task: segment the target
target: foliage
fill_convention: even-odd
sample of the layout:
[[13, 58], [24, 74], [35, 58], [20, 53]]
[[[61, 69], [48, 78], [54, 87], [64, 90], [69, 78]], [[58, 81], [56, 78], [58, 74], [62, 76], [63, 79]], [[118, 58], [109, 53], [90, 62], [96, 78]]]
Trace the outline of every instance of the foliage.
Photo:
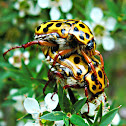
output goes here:
[[[107, 50], [103, 42], [98, 43], [99, 37], [96, 35], [97, 49], [103, 54], [105, 66], [105, 70], [110, 81], [110, 85], [107, 90], [108, 96], [109, 98], [113, 98], [113, 96], [117, 96], [117, 101], [115, 106], [119, 106], [121, 104], [125, 107], [125, 96], [123, 92], [126, 87], [125, 83], [126, 81], [125, 77], [126, 73], [125, 61], [126, 59], [124, 58], [126, 51], [125, 49], [126, 45], [125, 40], [126, 42], [125, 32], [126, 34], [126, 10], [125, 6], [126, 4], [125, 0], [121, 1], [107, 0], [100, 1], [94, 0], [71, 0], [73, 6], [68, 9], [64, 11], [60, 4], [60, 0], [54, 0], [53, 3], [46, 7], [42, 7], [38, 6], [38, 0], [0, 0], [0, 40], [1, 44], [0, 49], [0, 53], [2, 54], [8, 49], [16, 45], [21, 45], [29, 41], [34, 40], [34, 29], [40, 24], [45, 21], [52, 19], [54, 15], [50, 13], [54, 6], [58, 14], [60, 13], [60, 20], [61, 18], [65, 19], [70, 17], [74, 19], [78, 19], [89, 22], [91, 26], [96, 25], [98, 26], [91, 16], [91, 12], [94, 7], [98, 7], [102, 9], [104, 15], [101, 20], [105, 22], [111, 17], [116, 21], [115, 28], [111, 30], [100, 24], [100, 27], [92, 28], [94, 34], [97, 35], [96, 31], [97, 32], [103, 33], [107, 31], [107, 37], [112, 38], [114, 42], [114, 46], [111, 50]], [[4, 113], [2, 118], [0, 116], [0, 121], [5, 120], [6, 124], [12, 126], [19, 125], [16, 121], [18, 118], [22, 117], [24, 122], [27, 122], [27, 118], [32, 119], [29, 113], [23, 118], [26, 113], [22, 103], [25, 99], [24, 94], [28, 97], [35, 97], [39, 102], [44, 101], [43, 88], [48, 80], [47, 73], [48, 75], [49, 65], [41, 55], [40, 57], [41, 51], [38, 46], [32, 46], [24, 50], [20, 48], [20, 54], [23, 55], [24, 51], [28, 51], [30, 56], [26, 58], [22, 56], [17, 60], [17, 58], [14, 54], [15, 50], [9, 52], [6, 56], [6, 60], [5, 61], [1, 54], [0, 59], [0, 104], [1, 102], [0, 109]], [[46, 121], [44, 122], [48, 124], [53, 125], [52, 121], [63, 120], [66, 126], [67, 126], [71, 123], [75, 125], [87, 125], [86, 121], [88, 121], [88, 124], [96, 126], [97, 125], [105, 125], [110, 124], [114, 116], [117, 112], [118, 108], [110, 110], [107, 114], [103, 115], [102, 113], [104, 105], [100, 104], [100, 105], [97, 109], [97, 114], [95, 115], [94, 124], [91, 120], [92, 117], [86, 116], [83, 117], [80, 111], [86, 101], [86, 98], [77, 101], [73, 104], [71, 100], [66, 97], [67, 91], [63, 90], [59, 83], [58, 90], [59, 104], [54, 112], [45, 113], [39, 117], [43, 120], [41, 121], [48, 120], [51, 122]], [[49, 83], [45, 92], [46, 94], [51, 93], [56, 91], [56, 85], [55, 80]], [[9, 62], [9, 57], [16, 58], [15, 61], [20, 61], [21, 65], [20, 67], [15, 67], [14, 63]], [[11, 89], [16, 89], [17, 91], [11, 94]], [[18, 100], [21, 101], [20, 104], [23, 107], [18, 107]], [[24, 61], [28, 58], [29, 62], [27, 65]], [[75, 97], [78, 98], [77, 92], [75, 92]], [[101, 42], [104, 35], [100, 37]], [[7, 113], [8, 110], [11, 110], [11, 112]], [[12, 120], [9, 120], [12, 115]]]

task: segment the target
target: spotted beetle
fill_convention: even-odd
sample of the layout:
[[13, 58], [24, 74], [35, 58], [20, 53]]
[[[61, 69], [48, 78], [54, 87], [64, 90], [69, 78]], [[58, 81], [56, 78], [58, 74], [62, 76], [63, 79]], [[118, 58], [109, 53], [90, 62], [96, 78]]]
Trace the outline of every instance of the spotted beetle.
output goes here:
[[[18, 48], [26, 48], [32, 45], [33, 45], [37, 44], [41, 46], [41, 48], [50, 47], [56, 47], [58, 51], [58, 52], [54, 59], [53, 66], [54, 66], [57, 60], [58, 56], [61, 56], [66, 55], [75, 51], [76, 50], [78, 54], [84, 55], [83, 56], [90, 66], [93, 71], [97, 81], [99, 83], [97, 78], [97, 74], [95, 69], [92, 63], [92, 60], [90, 59], [94, 58], [94, 55], [98, 55], [100, 58], [102, 69], [105, 75], [104, 68], [104, 63], [103, 58], [99, 51], [96, 50], [96, 43], [94, 39], [94, 37], [89, 27], [80, 20], [76, 20], [72, 19], [68, 20], [60, 19], [62, 20], [53, 20], [45, 22], [44, 22], [39, 26], [35, 29], [35, 40], [27, 43], [20, 46], [17, 46], [10, 49], [3, 54], [4, 57], [6, 53], [13, 49]], [[107, 80], [107, 84], [109, 85], [109, 83]]]

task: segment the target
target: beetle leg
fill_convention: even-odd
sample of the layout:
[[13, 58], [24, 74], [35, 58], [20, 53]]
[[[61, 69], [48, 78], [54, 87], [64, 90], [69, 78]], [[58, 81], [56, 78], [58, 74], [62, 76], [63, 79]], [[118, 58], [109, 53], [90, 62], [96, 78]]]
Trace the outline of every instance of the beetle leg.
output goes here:
[[96, 55], [100, 57], [100, 59], [102, 67], [103, 72], [107, 81], [107, 86], [106, 87], [110, 86], [109, 85], [109, 81], [106, 74], [104, 70], [104, 63], [103, 58], [99, 51], [95, 50], [94, 55]]
[[87, 98], [88, 111], [89, 114], [89, 106], [88, 99], [89, 95], [88, 97], [88, 90], [86, 85], [85, 88], [85, 95]]
[[30, 46], [37, 44], [43, 46], [41, 45], [46, 46], [56, 46], [56, 44], [55, 44], [41, 40], [35, 40], [30, 42], [29, 42], [20, 46], [16, 46], [9, 49], [5, 52], [3, 54], [4, 59], [5, 59], [5, 55], [10, 51], [17, 48], [24, 48], [24, 49]]
[[66, 54], [72, 51], [74, 49], [68, 49], [60, 51], [59, 51], [57, 55], [54, 57], [54, 61], [52, 66], [54, 66], [55, 65], [59, 55], [60, 56], [61, 56]]
[[83, 50], [81, 50], [82, 54], [87, 62], [90, 64], [92, 71], [93, 69], [94, 75], [95, 77], [98, 84], [99, 84], [99, 82], [97, 78], [97, 74], [94, 66], [92, 63], [92, 61]]

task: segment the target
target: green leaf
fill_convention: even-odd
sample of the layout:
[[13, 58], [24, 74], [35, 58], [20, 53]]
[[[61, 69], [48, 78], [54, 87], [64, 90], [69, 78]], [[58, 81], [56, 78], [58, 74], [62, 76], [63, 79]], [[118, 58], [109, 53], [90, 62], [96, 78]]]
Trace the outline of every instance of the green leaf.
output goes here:
[[13, 94], [8, 96], [7, 99], [10, 99], [15, 96], [23, 95], [29, 92], [30, 91], [31, 91], [28, 87], [24, 87], [20, 89], [19, 88], [17, 92]]
[[33, 119], [31, 114], [26, 114], [21, 117], [17, 119], [18, 121], [22, 119]]
[[118, 111], [118, 108], [116, 108], [110, 111], [102, 117], [101, 121], [99, 126], [106, 126], [111, 123], [111, 122], [115, 115]]
[[65, 125], [65, 126], [69, 126], [69, 118], [65, 116], [63, 118]]
[[99, 107], [99, 109], [94, 122], [94, 126], [95, 126], [95, 123], [96, 125], [98, 118], [99, 120], [99, 117], [101, 122], [102, 114], [102, 101]]
[[80, 126], [88, 126], [87, 122], [86, 124], [83, 118], [78, 115], [74, 114], [73, 114], [70, 119], [70, 122], [73, 124]]
[[116, 18], [117, 18], [120, 12], [120, 9], [118, 4], [114, 3], [114, 1], [112, 0], [105, 0], [107, 4], [109, 11], [110, 11], [112, 16]]
[[85, 15], [87, 20], [90, 20], [90, 15], [89, 17], [92, 7], [93, 9], [93, 0], [88, 0], [86, 4], [85, 11]]
[[88, 98], [84, 98], [76, 102], [73, 106], [73, 108], [72, 113], [76, 113], [79, 112], [79, 111], [85, 103], [87, 99]]
[[32, 75], [27, 66], [25, 65], [23, 59], [22, 62], [22, 71], [24, 72], [25, 76], [32, 77]]
[[66, 94], [65, 89], [64, 91], [60, 84], [59, 83], [58, 89], [59, 103], [62, 110], [67, 113], [71, 111], [71, 108], [72, 104], [68, 98], [67, 99]]
[[15, 103], [17, 102], [13, 100], [8, 100], [4, 102], [3, 101], [2, 106], [5, 107], [10, 106], [14, 104]]
[[63, 116], [65, 116], [65, 114], [64, 113], [59, 111], [54, 111], [56, 112], [49, 113], [40, 117], [42, 119], [53, 121], [56, 121], [63, 120]]

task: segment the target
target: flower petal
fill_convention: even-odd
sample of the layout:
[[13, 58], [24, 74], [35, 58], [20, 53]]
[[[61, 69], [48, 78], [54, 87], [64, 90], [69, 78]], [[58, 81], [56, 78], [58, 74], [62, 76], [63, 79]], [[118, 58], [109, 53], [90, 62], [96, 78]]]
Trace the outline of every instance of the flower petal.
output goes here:
[[52, 20], [58, 20], [60, 18], [61, 14], [58, 8], [56, 7], [52, 7], [49, 14], [50, 14], [51, 21]]
[[24, 106], [27, 112], [31, 114], [38, 113], [40, 112], [40, 108], [37, 100], [33, 98], [26, 98], [24, 101]]
[[45, 59], [45, 55], [43, 53], [39, 53], [38, 55], [38, 59], [42, 59], [41, 60]]
[[7, 126], [7, 123], [4, 121], [0, 121], [0, 126]]
[[113, 119], [111, 124], [114, 125], [118, 125], [120, 121], [120, 117], [118, 113], [117, 113]]
[[58, 126], [64, 126], [64, 121], [62, 120], [58, 121], [55, 121], [55, 125]]
[[23, 55], [25, 58], [29, 58], [30, 54], [28, 51], [25, 51], [23, 54]]
[[4, 118], [3, 117], [3, 113], [0, 109], [0, 119]]
[[102, 8], [94, 7], [91, 11], [90, 16], [93, 21], [97, 23], [99, 23], [103, 17], [103, 13], [101, 9]]
[[13, 55], [16, 56], [20, 56], [21, 55], [21, 51], [19, 50], [15, 50]]
[[25, 16], [25, 12], [22, 10], [20, 11], [19, 12], [19, 17], [23, 18]]
[[60, 0], [61, 11], [62, 10], [64, 12], [68, 12], [72, 7], [72, 1], [70, 0]]
[[28, 122], [23, 126], [35, 126], [34, 123], [30, 122]]
[[[89, 111], [88, 115], [91, 116], [93, 116], [95, 113], [96, 106], [92, 103], [89, 103]], [[84, 112], [88, 112], [88, 107], [87, 103], [82, 107], [81, 111], [82, 115]]]
[[45, 8], [49, 7], [50, 3], [50, 0], [38, 0], [38, 4], [41, 8]]
[[38, 5], [37, 3], [34, 7], [34, 5], [32, 1], [28, 1], [30, 7], [27, 12], [32, 15], [39, 15], [40, 11], [41, 11], [41, 9]]
[[[45, 100], [44, 98], [46, 108], [50, 111], [50, 110], [54, 110], [57, 106], [59, 101], [58, 96], [57, 94], [49, 93], [45, 96]], [[52, 96], [53, 94], [53, 98]], [[51, 97], [52, 97], [52, 98], [51, 99]]]
[[114, 30], [116, 23], [117, 22], [115, 18], [111, 17], [109, 17], [106, 22], [106, 26], [105, 24], [106, 29], [110, 31]]
[[8, 60], [10, 64], [13, 64], [14, 62], [14, 57], [10, 57]]
[[28, 65], [29, 63], [29, 59], [25, 59], [24, 63], [26, 64], [24, 65]]
[[110, 37], [106, 36], [104, 37], [103, 37], [102, 41], [103, 47], [105, 50], [110, 51], [114, 49], [115, 45], [114, 39]]
[[36, 71], [37, 73], [40, 72], [41, 69], [43, 64], [41, 63], [42, 64], [38, 64], [36, 67]]
[[67, 13], [66, 16], [67, 19], [72, 19], [73, 17], [71, 13]]

